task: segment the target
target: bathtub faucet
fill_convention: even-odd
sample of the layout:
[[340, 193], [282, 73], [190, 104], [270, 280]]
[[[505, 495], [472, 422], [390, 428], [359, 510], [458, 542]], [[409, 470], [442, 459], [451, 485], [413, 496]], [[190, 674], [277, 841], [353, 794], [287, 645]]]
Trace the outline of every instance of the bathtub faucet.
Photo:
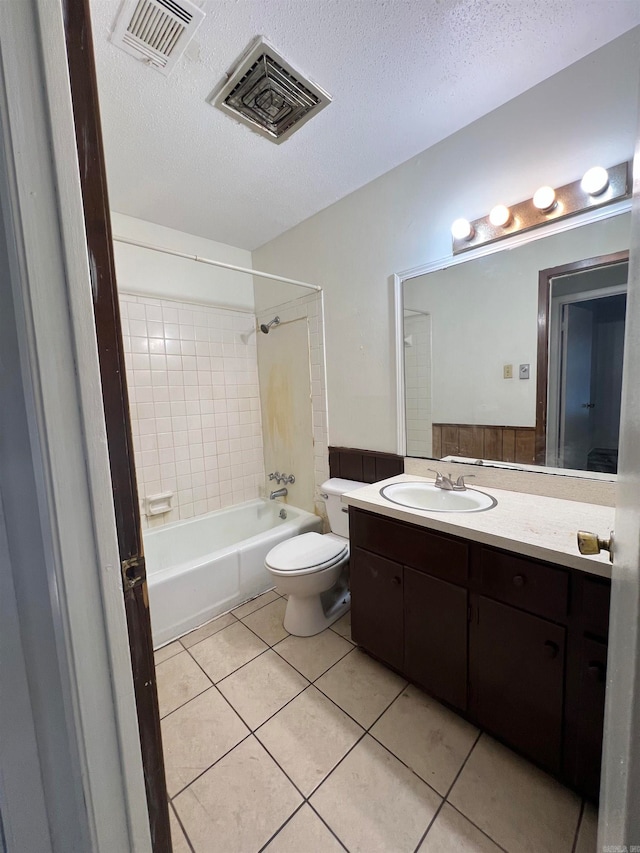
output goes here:
[[284, 487], [271, 492], [268, 499], [273, 500], [279, 497], [285, 497], [288, 495], [288, 491], [286, 487]]
[[282, 483], [287, 484], [291, 484], [295, 483], [295, 478], [294, 474], [288, 475], [284, 473], [275, 472], [268, 475], [268, 479], [271, 481], [275, 479], [279, 486]]

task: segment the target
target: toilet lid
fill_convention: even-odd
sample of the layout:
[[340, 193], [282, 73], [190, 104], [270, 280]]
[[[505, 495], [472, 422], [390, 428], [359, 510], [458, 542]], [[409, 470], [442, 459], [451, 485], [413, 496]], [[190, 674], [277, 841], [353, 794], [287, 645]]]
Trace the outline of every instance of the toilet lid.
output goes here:
[[267, 565], [278, 571], [297, 571], [331, 565], [343, 556], [348, 550], [348, 543], [329, 536], [325, 536], [314, 532], [310, 532], [289, 539], [275, 546], [268, 554], [266, 560]]

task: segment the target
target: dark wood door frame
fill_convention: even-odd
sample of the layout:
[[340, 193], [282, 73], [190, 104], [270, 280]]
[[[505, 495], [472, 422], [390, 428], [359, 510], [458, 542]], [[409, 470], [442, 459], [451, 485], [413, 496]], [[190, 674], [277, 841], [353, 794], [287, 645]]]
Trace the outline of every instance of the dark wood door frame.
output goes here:
[[88, 0], [63, 0], [64, 24], [88, 251], [90, 264], [96, 331], [119, 550], [122, 567], [124, 597], [152, 844], [154, 853], [171, 853], [170, 829], [146, 578], [122, 340], [97, 86]]
[[548, 395], [549, 339], [551, 287], [552, 279], [581, 271], [614, 265], [629, 260], [628, 250], [594, 257], [539, 271], [537, 330], [538, 334], [537, 353], [536, 416], [535, 455], [537, 465], [546, 465], [546, 446]]

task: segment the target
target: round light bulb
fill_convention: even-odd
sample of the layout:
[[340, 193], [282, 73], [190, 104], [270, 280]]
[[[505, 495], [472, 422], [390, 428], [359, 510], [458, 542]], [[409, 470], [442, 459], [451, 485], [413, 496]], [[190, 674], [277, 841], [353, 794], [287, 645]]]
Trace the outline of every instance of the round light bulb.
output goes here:
[[511, 213], [508, 207], [502, 204], [494, 207], [490, 212], [489, 219], [492, 225], [496, 227], [503, 227], [509, 224], [511, 220]]
[[584, 192], [592, 196], [598, 195], [604, 192], [607, 188], [609, 184], [609, 176], [607, 170], [600, 166], [596, 166], [588, 170], [583, 177], [581, 183], [581, 187]]
[[555, 190], [549, 186], [542, 186], [534, 193], [533, 200], [533, 205], [542, 212], [549, 212], [557, 206]]
[[469, 221], [463, 218], [459, 218], [454, 221], [451, 226], [451, 231], [452, 235], [455, 240], [468, 240], [472, 238], [474, 234], [474, 230]]

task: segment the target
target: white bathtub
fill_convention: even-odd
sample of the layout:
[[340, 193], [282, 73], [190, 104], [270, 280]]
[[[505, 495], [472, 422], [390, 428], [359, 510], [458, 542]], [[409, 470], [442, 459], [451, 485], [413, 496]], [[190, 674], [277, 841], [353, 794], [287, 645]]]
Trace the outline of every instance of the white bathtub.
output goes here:
[[[264, 566], [265, 556], [275, 544], [295, 535], [311, 531], [321, 532], [321, 519], [303, 510], [271, 501], [255, 500], [191, 519], [143, 531], [154, 648], [177, 638], [248, 599], [270, 588], [274, 583]], [[280, 519], [279, 514], [284, 508], [287, 519]]]

